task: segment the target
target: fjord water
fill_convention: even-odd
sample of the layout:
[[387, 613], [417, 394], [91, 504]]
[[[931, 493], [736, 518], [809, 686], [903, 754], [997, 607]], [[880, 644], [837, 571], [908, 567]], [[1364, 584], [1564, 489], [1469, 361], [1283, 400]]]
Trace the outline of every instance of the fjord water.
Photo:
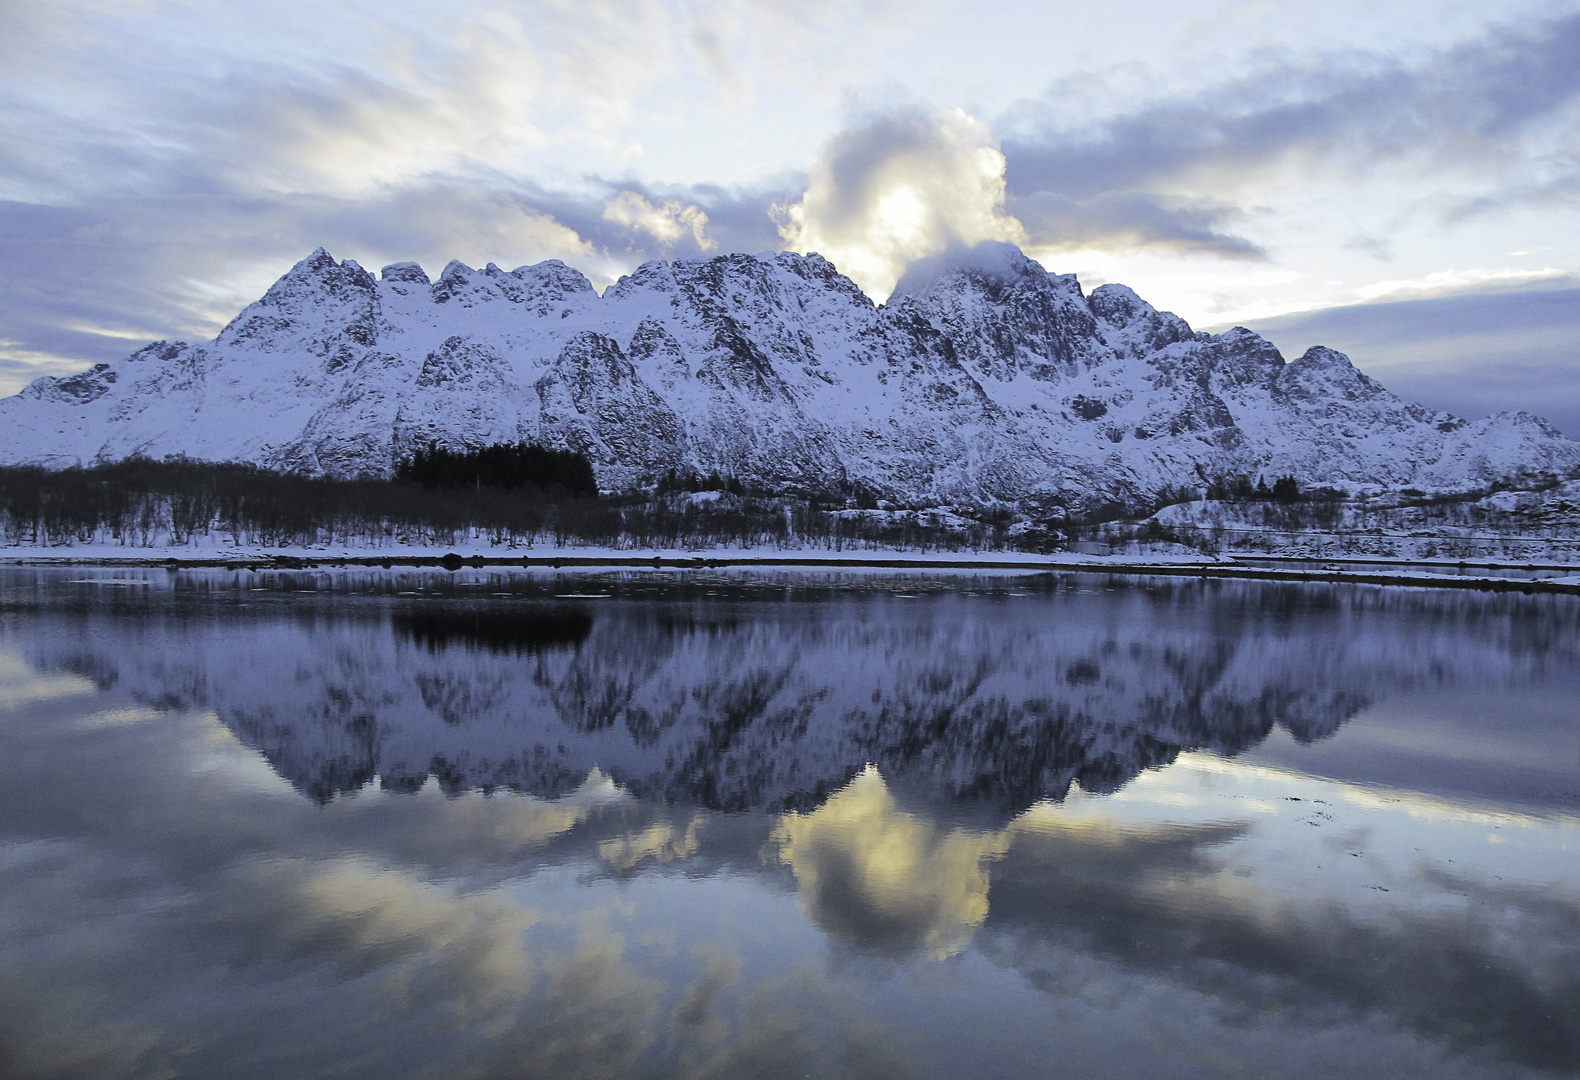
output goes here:
[[1580, 1065], [1580, 606], [1572, 597], [1070, 574], [323, 572], [8, 569], [0, 572], [0, 1071], [14, 1077], [1116, 1076], [1461, 1077], [1575, 1076]]

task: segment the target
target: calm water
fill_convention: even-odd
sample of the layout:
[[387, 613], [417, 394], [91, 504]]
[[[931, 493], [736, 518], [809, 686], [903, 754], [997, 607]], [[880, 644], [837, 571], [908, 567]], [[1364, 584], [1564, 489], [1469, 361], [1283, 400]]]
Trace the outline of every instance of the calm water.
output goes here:
[[1580, 1074], [1580, 603], [1572, 598], [1249, 582], [1110, 579], [1100, 575], [263, 573], [0, 570], [0, 1074], [9, 1077], [1570, 1077]]

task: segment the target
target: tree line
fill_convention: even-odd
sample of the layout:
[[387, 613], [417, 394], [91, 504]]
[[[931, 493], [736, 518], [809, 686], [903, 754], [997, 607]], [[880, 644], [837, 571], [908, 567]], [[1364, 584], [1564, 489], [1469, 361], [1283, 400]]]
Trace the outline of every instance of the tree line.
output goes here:
[[524, 442], [495, 444], [474, 449], [454, 450], [430, 442], [426, 448], [419, 448], [396, 465], [395, 478], [401, 481], [413, 481], [428, 489], [451, 489], [471, 486], [495, 488], [510, 491], [530, 487], [547, 493], [572, 497], [596, 497], [598, 489], [591, 463], [584, 454], [569, 450], [555, 450]]
[[[495, 547], [588, 546], [623, 548], [797, 547], [992, 550], [1014, 546], [1005, 513], [950, 527], [928, 525], [916, 517], [842, 515], [846, 502], [742, 493], [739, 483], [723, 477], [685, 478], [662, 493], [598, 495], [584, 455], [517, 444], [460, 453], [425, 447], [398, 465], [395, 479], [336, 479], [281, 473], [246, 464], [139, 459], [58, 470], [28, 467], [0, 468], [0, 543], [51, 546], [97, 543], [139, 548], [201, 544], [223, 547], [457, 547], [482, 542]], [[707, 502], [686, 497], [693, 490], [716, 490], [726, 497]]]
[[[1178, 544], [1207, 551], [1264, 543], [1257, 537], [1311, 532], [1352, 534], [1408, 526], [1454, 532], [1509, 530], [1561, 536], [1574, 533], [1572, 525], [1514, 520], [1473, 501], [1489, 491], [1435, 497], [1405, 490], [1383, 504], [1320, 488], [1302, 489], [1292, 475], [1268, 484], [1241, 476], [1211, 478], [1205, 494], [1217, 501], [1168, 526], [1147, 516], [1164, 505], [1200, 502], [1203, 492], [1185, 487], [1164, 489], [1145, 505], [1109, 504], [1072, 517], [1028, 523], [1003, 506], [948, 515], [876, 512], [876, 494], [854, 483], [835, 491], [794, 496], [752, 490], [730, 475], [671, 472], [650, 492], [598, 495], [590, 462], [579, 453], [516, 443], [458, 451], [428, 445], [399, 463], [392, 478], [333, 479], [280, 473], [245, 464], [139, 459], [54, 471], [33, 467], [0, 468], [0, 544], [46, 546], [108, 544], [136, 548], [192, 545], [241, 548], [341, 547], [600, 547], [616, 549], [815, 548], [829, 550], [1056, 551], [1077, 540]], [[694, 499], [697, 492], [718, 492], [718, 498]], [[1257, 530], [1241, 538], [1233, 529]]]

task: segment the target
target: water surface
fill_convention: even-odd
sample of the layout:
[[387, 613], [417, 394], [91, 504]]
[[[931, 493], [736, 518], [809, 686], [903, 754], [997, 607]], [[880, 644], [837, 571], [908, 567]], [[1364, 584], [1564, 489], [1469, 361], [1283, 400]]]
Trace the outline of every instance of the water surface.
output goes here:
[[23, 1077], [1115, 1076], [1572, 1077], [1580, 1068], [1580, 604], [1570, 597], [1095, 575], [706, 572], [310, 572], [0, 570], [0, 1074]]

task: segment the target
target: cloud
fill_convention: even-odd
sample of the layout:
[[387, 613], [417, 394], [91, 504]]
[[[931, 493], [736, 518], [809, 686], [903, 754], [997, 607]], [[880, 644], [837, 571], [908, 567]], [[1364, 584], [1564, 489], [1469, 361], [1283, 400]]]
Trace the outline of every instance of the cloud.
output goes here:
[[840, 132], [819, 152], [803, 197], [777, 208], [781, 218], [780, 236], [791, 249], [822, 254], [875, 298], [885, 298], [910, 262], [957, 245], [970, 245], [987, 240], [1023, 243], [1027, 234], [1019, 221], [1005, 213], [1004, 157], [986, 126], [959, 109], [936, 113], [910, 108], [868, 119]]
[[344, 196], [223, 189], [205, 193], [96, 196], [60, 206], [0, 201], [0, 245], [10, 256], [0, 295], [0, 393], [14, 392], [41, 374], [59, 375], [124, 356], [146, 341], [162, 338], [206, 340], [296, 261], [319, 246], [372, 267], [412, 259], [436, 270], [454, 257], [479, 267], [490, 260], [509, 267], [556, 257], [582, 270], [601, 288], [648, 258], [701, 255], [717, 249], [759, 251], [778, 245], [767, 207], [790, 196], [800, 185], [794, 176], [758, 190], [701, 185], [663, 190], [588, 178], [580, 191], [551, 191], [525, 182], [432, 180]]
[[1057, 84], [1042, 98], [1017, 104], [999, 118], [1013, 208], [1040, 244], [1102, 242], [1255, 255], [1251, 242], [1218, 231], [1234, 215], [1230, 207], [1291, 179], [1358, 177], [1388, 164], [1440, 179], [1446, 169], [1489, 190], [1485, 197], [1448, 196], [1440, 182], [1425, 189], [1441, 215], [1465, 215], [1508, 206], [1510, 198], [1571, 199], [1577, 141], [1571, 113], [1580, 96], [1580, 14], [1528, 28], [1500, 28], [1414, 61], [1351, 52], [1295, 64], [1288, 55], [1274, 55], [1252, 74], [1096, 117], [1070, 106], [1077, 89]]
[[650, 858], [662, 863], [688, 858], [696, 854], [699, 846], [698, 832], [708, 822], [704, 815], [694, 814], [684, 831], [671, 822], [659, 821], [640, 831], [601, 841], [598, 845], [598, 854], [617, 871], [627, 871]]
[[97, 0], [65, 0], [56, 6], [9, 4], [0, 19], [0, 197], [55, 203], [107, 193], [235, 190], [351, 194], [432, 180], [570, 179], [608, 166], [638, 138], [656, 142], [688, 137], [691, 109], [713, 116], [740, 114], [756, 95], [763, 64], [788, 75], [813, 48], [843, 58], [877, 18], [885, 4], [779, 3], [774, 0], [706, 0], [677, 6], [667, 0], [483, 0], [460, 8], [403, 0], [281, 0], [265, 10], [155, 0], [118, 6]]
[[1453, 269], [1435, 272], [1416, 279], [1398, 279], [1378, 281], [1355, 290], [1355, 295], [1363, 301], [1425, 299], [1441, 296], [1510, 288], [1517, 289], [1572, 282], [1575, 275], [1557, 268], [1545, 268], [1533, 270], [1501, 268], [1470, 268], [1465, 270]]
[[1381, 238], [1367, 235], [1363, 233], [1358, 233], [1342, 244], [1345, 249], [1362, 252], [1379, 261], [1385, 262], [1392, 261], [1394, 256], [1392, 244]]
[[[1304, 58], [1269, 53], [1254, 71], [1185, 92], [1168, 93], [1115, 109], [1090, 95], [1089, 78], [1059, 82], [1037, 99], [1016, 104], [993, 122], [1003, 141], [1011, 212], [1023, 220], [1034, 246], [1052, 251], [1141, 249], [1251, 259], [1266, 256], [1267, 242], [1239, 235], [1248, 225], [1277, 236], [1274, 212], [1289, 216], [1288, 196], [1387, 174], [1387, 186], [1403, 200], [1389, 226], [1421, 213], [1447, 223], [1497, 213], [1515, 205], [1575, 205], [1580, 132], [1573, 120], [1580, 97], [1580, 15], [1485, 31], [1463, 43], [1411, 58], [1353, 52]], [[1361, 235], [1346, 246], [1389, 260], [1393, 246]]]
[[[368, 264], [404, 259], [512, 264], [562, 257], [602, 286], [646, 259], [790, 246], [822, 252], [880, 298], [914, 258], [977, 240], [1009, 240], [1144, 285], [1146, 258], [1196, 257], [1224, 298], [1213, 310], [1244, 309], [1250, 262], [1280, 255], [1277, 184], [1351, 179], [1384, 166], [1456, 177], [1407, 196], [1454, 221], [1489, 215], [1517, 201], [1549, 209], [1575, 205], [1573, 111], [1580, 74], [1580, 15], [1487, 32], [1464, 44], [1404, 59], [1356, 52], [1304, 58], [1266, 52], [1253, 73], [1121, 107], [1083, 99], [1066, 82], [999, 115], [905, 107], [867, 115], [829, 138], [807, 176], [781, 165], [743, 125], [777, 113], [786, 94], [817, 101], [782, 142], [809, 148], [830, 101], [877, 55], [927, 21], [895, 19], [888, 1], [848, 5], [757, 0], [700, 0], [692, 4], [483, 0], [459, 12], [409, 0], [283, 0], [263, 13], [233, 6], [67, 0], [55, 5], [0, 5], [0, 200], [0, 237], [10, 258], [0, 277], [0, 390], [126, 354], [140, 337], [206, 338], [296, 259], [320, 245]], [[674, 146], [702, 152], [691, 178], [747, 160], [737, 183], [659, 182], [625, 174], [634, 140], [649, 148], [644, 167], [676, 174]], [[1358, 249], [1400, 257], [1399, 278], [1424, 273], [1386, 221], [1347, 222]], [[1161, 302], [1185, 311], [1186, 301], [1155, 281]]]
[[[383, 4], [287, 0], [255, 15], [232, 7], [150, 3], [119, 10], [78, 6], [69, 36], [46, 24], [24, 25], [35, 51], [18, 57], [0, 88], [8, 119], [0, 136], [11, 151], [5, 180], [15, 195], [42, 199], [89, 192], [227, 187], [259, 191], [358, 192], [437, 176], [518, 170], [544, 148], [624, 146], [621, 129], [633, 121], [642, 95], [683, 67], [686, 55], [666, 5], [652, 0], [623, 4], [481, 3], [463, 13], [397, 0]], [[107, 159], [122, 163], [122, 169], [93, 168]]]
[[604, 204], [603, 220], [647, 232], [667, 248], [671, 246], [689, 232], [700, 251], [710, 251], [717, 248], [717, 243], [705, 236], [709, 217], [700, 207], [675, 200], [668, 200], [656, 206], [639, 192], [624, 189]]
[[[574, 168], [625, 146], [666, 82], [682, 79], [693, 99], [712, 84], [690, 78], [700, 60], [675, 10], [659, 0], [628, 3], [482, 2], [460, 13], [406, 0], [285, 0], [264, 12], [224, 6], [66, 0], [48, 10], [22, 3], [0, 7], [0, 241], [9, 256], [0, 276], [0, 393], [14, 392], [32, 379], [122, 357], [142, 339], [207, 339], [292, 263], [320, 245], [370, 265], [411, 258], [437, 268], [451, 259], [516, 265], [560, 257], [605, 285], [646, 258], [775, 246], [778, 238], [766, 208], [799, 192], [799, 178], [776, 179], [759, 193], [710, 184], [658, 188]], [[869, 18], [821, 5], [804, 14], [777, 3], [724, 2], [701, 7], [732, 58], [774, 49], [774, 34]]]
[[0, 339], [0, 392], [7, 387], [25, 385], [42, 376], [61, 377], [81, 371], [84, 365], [81, 359], [28, 349], [19, 342]]
[[[516, 264], [560, 257], [610, 281], [630, 259], [613, 260], [535, 202], [543, 201], [535, 191], [503, 191], [456, 184], [425, 184], [387, 190], [372, 197], [348, 198], [272, 193], [256, 195], [231, 192], [96, 199], [63, 207], [0, 201], [0, 242], [10, 257], [0, 301], [0, 324], [6, 328], [0, 379], [19, 387], [34, 376], [125, 356], [143, 341], [164, 337], [206, 340], [294, 262], [320, 244], [370, 265], [412, 258], [440, 267], [451, 258]], [[584, 218], [597, 222], [596, 203], [583, 199]]]
[[1031, 243], [1051, 249], [1159, 247], [1245, 259], [1265, 259], [1265, 251], [1252, 241], [1221, 231], [1220, 225], [1241, 215], [1236, 208], [1204, 200], [1168, 198], [1141, 192], [1105, 193], [1081, 202], [1056, 192], [1043, 191], [1011, 198], [1010, 207], [1025, 225]]

